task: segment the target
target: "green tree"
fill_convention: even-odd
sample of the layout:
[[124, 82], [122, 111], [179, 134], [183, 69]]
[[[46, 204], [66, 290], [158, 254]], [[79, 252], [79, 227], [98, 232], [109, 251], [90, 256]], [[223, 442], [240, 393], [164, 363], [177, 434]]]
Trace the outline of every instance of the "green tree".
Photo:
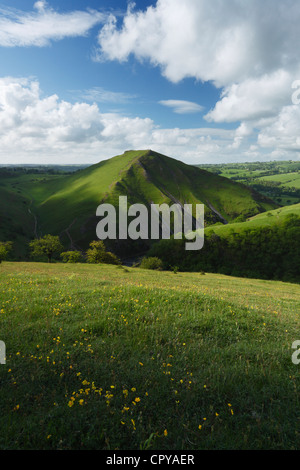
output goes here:
[[[144, 269], [155, 270], [162, 270], [163, 268], [163, 262], [157, 257], [150, 257], [146, 258], [143, 258], [140, 265], [140, 268]], [[178, 268], [178, 267], [175, 268], [177, 268], [176, 272], [177, 274]]]
[[67, 251], [69, 252], [64, 252], [60, 254], [60, 255], [65, 263], [77, 263], [81, 261], [82, 259], [82, 255], [80, 251]]
[[6, 259], [10, 251], [12, 250], [13, 244], [13, 243], [9, 241], [7, 242], [0, 242], [0, 263]]
[[54, 254], [59, 253], [63, 250], [63, 247], [58, 236], [46, 235], [42, 238], [33, 240], [29, 244], [32, 251], [32, 256], [37, 256], [46, 255], [50, 264]]
[[121, 262], [119, 258], [114, 254], [110, 252], [107, 252], [103, 241], [94, 241], [90, 243], [90, 249], [87, 250], [86, 254], [88, 263], [92, 263], [96, 264], [101, 263], [108, 264], [121, 265]]

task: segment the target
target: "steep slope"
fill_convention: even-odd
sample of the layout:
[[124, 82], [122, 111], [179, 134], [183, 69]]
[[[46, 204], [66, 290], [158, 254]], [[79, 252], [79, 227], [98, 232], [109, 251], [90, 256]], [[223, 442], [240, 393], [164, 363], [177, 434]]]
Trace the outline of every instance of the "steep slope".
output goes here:
[[300, 205], [290, 206], [261, 214], [249, 219], [247, 222], [213, 226], [205, 228], [205, 240], [203, 250], [194, 252], [185, 252], [185, 242], [181, 240], [163, 240], [152, 247], [148, 255], [157, 257], [161, 259], [165, 269], [171, 269], [175, 266], [183, 272], [191, 271], [220, 273], [232, 276], [236, 276], [293, 282], [300, 283]]
[[164, 203], [171, 204], [176, 203], [205, 204], [206, 208], [205, 217], [206, 223], [211, 224], [220, 221], [224, 223], [230, 222], [242, 214], [247, 217], [276, 208], [276, 204], [247, 187], [243, 185], [218, 176], [149, 150], [128, 151], [123, 154], [95, 165], [59, 180], [52, 195], [46, 198], [38, 207], [38, 215], [40, 228], [43, 233], [56, 233], [61, 235], [64, 241], [72, 247], [79, 247], [86, 246], [88, 242], [96, 236], [95, 232], [97, 221], [95, 214], [97, 206], [103, 202], [111, 203], [118, 206], [118, 196], [127, 195], [129, 205], [138, 202], [148, 206], [152, 203], [160, 204]]

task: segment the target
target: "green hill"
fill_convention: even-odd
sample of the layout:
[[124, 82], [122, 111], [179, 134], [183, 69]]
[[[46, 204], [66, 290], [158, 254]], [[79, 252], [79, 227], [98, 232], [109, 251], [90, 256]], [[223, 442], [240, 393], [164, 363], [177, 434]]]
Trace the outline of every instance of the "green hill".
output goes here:
[[205, 228], [205, 240], [204, 247], [201, 251], [190, 254], [185, 252], [184, 241], [180, 240], [163, 240], [151, 248], [149, 255], [160, 258], [163, 262], [165, 269], [169, 269], [175, 266], [182, 271], [203, 271], [243, 277], [280, 280], [300, 283], [300, 204], [263, 213], [251, 218], [247, 222], [213, 226]]
[[[205, 221], [209, 225], [217, 222], [230, 223], [240, 216], [246, 218], [276, 208], [277, 204], [252, 189], [242, 184], [186, 164], [150, 150], [128, 151], [123, 154], [71, 174], [65, 175], [30, 176], [26, 175], [10, 179], [10, 188], [5, 178], [0, 180], [6, 189], [13, 192], [13, 185], [19, 196], [24, 198], [23, 214], [26, 218], [25, 229], [23, 234], [25, 238], [43, 235], [49, 233], [59, 235], [67, 248], [85, 249], [90, 241], [95, 239], [97, 222], [96, 211], [98, 205], [104, 202], [111, 203], [117, 206], [119, 196], [127, 195], [129, 204], [142, 203], [148, 206], [152, 203], [160, 204], [165, 203], [170, 205], [174, 203], [205, 204]], [[19, 202], [11, 198], [6, 210], [15, 211], [15, 205], [20, 208]], [[15, 226], [4, 237], [15, 231]], [[137, 243], [134, 249], [138, 249]]]
[[239, 233], [245, 231], [247, 231], [262, 227], [267, 227], [271, 228], [282, 223], [286, 217], [293, 214], [300, 217], [300, 204], [295, 204], [297, 205], [287, 206], [270, 211], [265, 212], [257, 215], [250, 218], [246, 221], [242, 223], [233, 223], [229, 225], [217, 225], [207, 228], [207, 233], [211, 233], [211, 231], [221, 236], [225, 236], [233, 232]]
[[66, 233], [76, 246], [86, 245], [87, 241], [95, 237], [95, 229], [97, 221], [95, 215], [97, 206], [104, 201], [117, 205], [119, 196], [128, 195], [128, 204], [142, 203], [148, 206], [152, 203], [159, 204], [165, 203], [169, 204], [178, 203], [206, 204], [206, 222], [213, 223], [218, 221], [230, 222], [240, 215], [251, 216], [275, 208], [276, 204], [256, 192], [241, 184], [196, 168], [150, 150], [130, 151], [76, 173], [58, 181], [58, 185], [52, 195], [44, 200], [37, 208], [42, 232]]

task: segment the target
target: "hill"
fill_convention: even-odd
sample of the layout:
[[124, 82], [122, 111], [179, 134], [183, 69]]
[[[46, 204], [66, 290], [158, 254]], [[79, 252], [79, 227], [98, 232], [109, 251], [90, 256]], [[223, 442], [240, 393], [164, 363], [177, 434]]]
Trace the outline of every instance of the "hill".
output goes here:
[[200, 252], [196, 252], [192, 255], [185, 253], [184, 240], [163, 240], [151, 248], [149, 256], [159, 257], [164, 263], [164, 267], [168, 269], [174, 266], [185, 271], [196, 271], [217, 272], [234, 276], [281, 280], [300, 283], [300, 204], [289, 206], [257, 215], [242, 223], [234, 223], [225, 226], [221, 224], [205, 228], [205, 240], [204, 247]]
[[[31, 236], [42, 235], [48, 233], [60, 235], [65, 246], [73, 248], [86, 248], [89, 242], [94, 239], [97, 220], [95, 215], [97, 206], [104, 201], [117, 205], [119, 195], [127, 195], [129, 204], [139, 202], [148, 206], [152, 203], [160, 204], [165, 203], [170, 204], [177, 203], [204, 204], [206, 208], [205, 217], [207, 223], [212, 224], [219, 221], [223, 223], [231, 222], [239, 216], [248, 217], [278, 207], [274, 202], [242, 184], [197, 168], [149, 150], [128, 151], [123, 154], [68, 175], [57, 174], [44, 178], [40, 175], [34, 185], [27, 175], [13, 184], [20, 195], [26, 197], [28, 203], [32, 204], [25, 210], [27, 222], [33, 227]], [[27, 228], [23, 236], [28, 236]]]

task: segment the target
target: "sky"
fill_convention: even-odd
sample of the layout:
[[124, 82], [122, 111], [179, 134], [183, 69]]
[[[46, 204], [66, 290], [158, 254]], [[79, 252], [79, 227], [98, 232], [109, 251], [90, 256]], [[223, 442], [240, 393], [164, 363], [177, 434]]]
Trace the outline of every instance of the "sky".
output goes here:
[[284, 160], [300, 160], [300, 0], [139, 0], [135, 3], [122, 0], [0, 0], [0, 164], [93, 164], [132, 149], [151, 149], [190, 164], [206, 164]]

